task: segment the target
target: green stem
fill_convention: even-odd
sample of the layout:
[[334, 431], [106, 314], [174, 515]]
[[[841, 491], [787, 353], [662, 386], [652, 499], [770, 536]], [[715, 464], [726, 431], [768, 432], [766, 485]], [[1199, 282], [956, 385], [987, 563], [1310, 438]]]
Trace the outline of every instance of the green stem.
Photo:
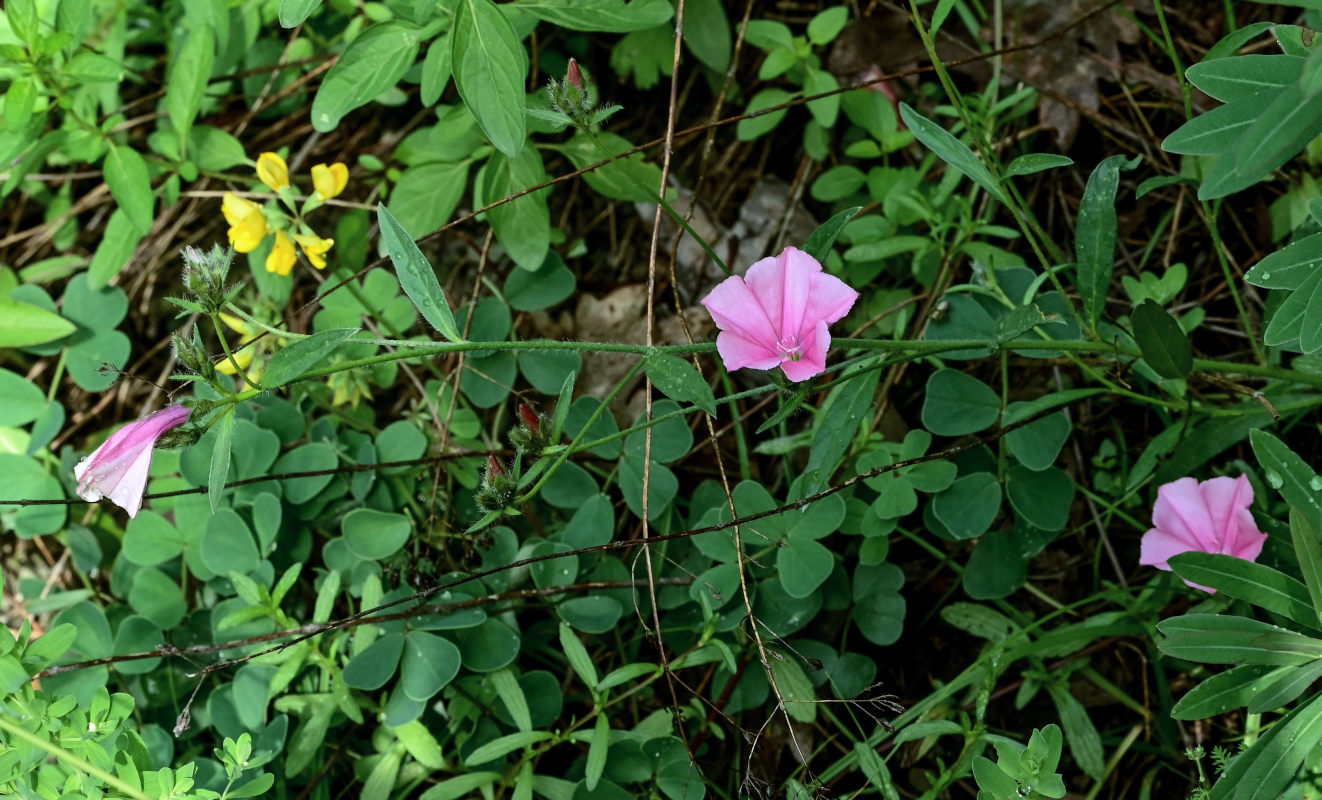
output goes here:
[[218, 313], [212, 313], [209, 316], [218, 339], [227, 359], [235, 371], [235, 376], [240, 376], [251, 383], [256, 383], [255, 388], [260, 390], [260, 383], [251, 380], [243, 369], [237, 362], [227, 342]]

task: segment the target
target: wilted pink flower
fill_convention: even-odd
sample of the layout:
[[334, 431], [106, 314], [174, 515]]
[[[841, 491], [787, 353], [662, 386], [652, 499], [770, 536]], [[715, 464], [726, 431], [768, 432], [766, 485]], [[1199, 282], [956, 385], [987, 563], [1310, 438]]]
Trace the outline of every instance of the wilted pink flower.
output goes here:
[[74, 468], [74, 474], [78, 481], [77, 493], [84, 500], [92, 502], [107, 498], [127, 511], [130, 518], [135, 517], [141, 506], [155, 443], [164, 433], [185, 423], [191, 411], [182, 405], [173, 405], [162, 409], [141, 420], [125, 425], [90, 455], [80, 461]]
[[701, 301], [711, 314], [721, 331], [717, 339], [718, 351], [728, 371], [748, 367], [767, 370], [780, 366], [789, 380], [799, 382], [823, 372], [830, 339], [828, 325], [844, 317], [860, 295], [836, 277], [823, 272], [821, 264], [809, 254], [788, 246], [780, 255], [762, 259], [751, 266], [744, 277], [732, 276], [717, 286]]
[[[1253, 489], [1245, 475], [1236, 478], [1218, 477], [1200, 483], [1190, 476], [1160, 486], [1153, 512], [1153, 527], [1142, 537], [1140, 563], [1170, 571], [1169, 559], [1181, 552], [1196, 551], [1229, 555], [1255, 562], [1268, 536], [1259, 530], [1249, 510], [1254, 498]], [[1185, 581], [1191, 586], [1211, 592], [1216, 590]]]

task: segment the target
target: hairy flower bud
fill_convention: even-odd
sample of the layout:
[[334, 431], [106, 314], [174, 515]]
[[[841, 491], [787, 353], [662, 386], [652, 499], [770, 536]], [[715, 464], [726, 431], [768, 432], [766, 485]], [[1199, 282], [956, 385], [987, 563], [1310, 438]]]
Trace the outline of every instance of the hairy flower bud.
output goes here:
[[193, 301], [207, 314], [215, 313], [222, 309], [227, 301], [229, 292], [225, 284], [233, 258], [233, 250], [214, 245], [208, 253], [194, 247], [185, 247], [182, 254], [184, 263], [183, 281], [185, 288]]
[[488, 513], [507, 510], [515, 495], [518, 481], [504, 466], [496, 456], [489, 455], [485, 467], [484, 474], [475, 499], [479, 508]]
[[520, 404], [517, 411], [520, 424], [510, 431], [509, 436], [511, 443], [519, 451], [537, 456], [551, 443], [545, 429], [544, 418], [529, 406], [525, 404]]

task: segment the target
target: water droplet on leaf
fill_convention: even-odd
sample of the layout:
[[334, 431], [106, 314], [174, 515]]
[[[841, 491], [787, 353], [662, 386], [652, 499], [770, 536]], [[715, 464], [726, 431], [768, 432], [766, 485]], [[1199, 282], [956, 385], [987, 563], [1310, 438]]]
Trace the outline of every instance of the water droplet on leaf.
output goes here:
[[1280, 489], [1283, 484], [1283, 479], [1281, 475], [1275, 471], [1269, 469], [1264, 472], [1264, 477], [1267, 483], [1274, 489]]

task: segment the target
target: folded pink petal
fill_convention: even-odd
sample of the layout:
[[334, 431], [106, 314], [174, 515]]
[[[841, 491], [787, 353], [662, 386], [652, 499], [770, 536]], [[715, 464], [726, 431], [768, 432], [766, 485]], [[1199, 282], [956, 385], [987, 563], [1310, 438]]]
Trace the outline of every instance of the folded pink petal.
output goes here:
[[761, 259], [749, 268], [745, 277], [732, 276], [716, 287], [702, 301], [721, 331], [716, 345], [727, 370], [745, 368], [769, 369], [779, 364], [790, 381], [803, 381], [825, 371], [825, 357], [831, 342], [827, 326], [843, 317], [857, 300], [859, 294], [836, 277], [824, 273], [820, 263], [803, 251], [789, 246], [777, 256]]
[[[1170, 571], [1169, 559], [1180, 553], [1194, 551], [1229, 555], [1253, 561], [1259, 556], [1268, 536], [1259, 530], [1249, 509], [1253, 501], [1253, 491], [1245, 475], [1237, 478], [1219, 477], [1200, 483], [1188, 476], [1160, 487], [1153, 512], [1153, 527], [1143, 535], [1139, 563]], [[1186, 581], [1188, 585], [1211, 593], [1213, 589]]]
[[825, 321], [818, 321], [815, 329], [809, 332], [801, 343], [802, 354], [798, 360], [784, 360], [779, 364], [789, 380], [797, 382], [810, 378], [825, 371], [825, 359], [831, 338]]
[[805, 313], [809, 304], [809, 292], [813, 276], [821, 271], [820, 263], [804, 252], [792, 247], [788, 247], [777, 256], [761, 259], [750, 267], [745, 276], [745, 280], [750, 290], [759, 300], [769, 319], [777, 323], [778, 341], [787, 334], [798, 334], [805, 322]]
[[1158, 499], [1153, 510], [1153, 525], [1183, 539], [1190, 549], [1196, 549], [1205, 552], [1219, 552], [1217, 527], [1207, 506], [1198, 482], [1191, 476], [1158, 487]]
[[769, 349], [760, 343], [747, 339], [736, 329], [722, 331], [717, 338], [718, 352], [728, 370], [744, 368], [771, 369], [781, 363], [781, 356], [773, 349]]
[[809, 319], [822, 319], [828, 324], [832, 324], [845, 316], [859, 297], [859, 293], [854, 290], [837, 277], [826, 273], [814, 275], [809, 291], [810, 302], [806, 315]]
[[715, 287], [701, 302], [706, 307], [720, 329], [724, 331], [735, 331], [744, 339], [760, 344], [768, 351], [775, 352], [778, 338], [773, 322], [768, 317], [757, 297], [739, 276], [732, 276]]
[[78, 482], [77, 493], [83, 499], [93, 503], [105, 497], [125, 509], [132, 519], [140, 509], [150, 467], [152, 455], [157, 439], [166, 432], [186, 422], [191, 412], [185, 406], [174, 405], [160, 410], [146, 418], [124, 426], [117, 431], [90, 455], [80, 461], [74, 468], [74, 474]]

